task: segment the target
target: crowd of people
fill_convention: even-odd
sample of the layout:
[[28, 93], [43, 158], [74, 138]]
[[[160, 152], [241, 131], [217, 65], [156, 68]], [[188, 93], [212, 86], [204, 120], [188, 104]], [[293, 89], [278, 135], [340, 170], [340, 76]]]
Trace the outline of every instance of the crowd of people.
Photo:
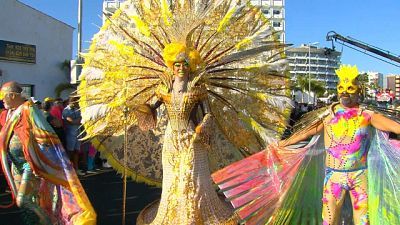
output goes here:
[[[67, 153], [78, 175], [83, 176], [96, 173], [102, 169], [110, 168], [110, 166], [105, 159], [100, 158], [100, 154], [92, 144], [88, 141], [80, 141], [80, 138], [83, 137], [83, 127], [81, 123], [81, 117], [78, 102], [78, 97], [72, 96], [64, 100], [60, 97], [56, 98], [47, 97], [40, 101], [32, 97], [26, 100], [31, 100], [39, 110], [41, 110], [46, 120], [56, 133]], [[3, 101], [0, 101], [0, 112], [4, 110], [4, 106]]]

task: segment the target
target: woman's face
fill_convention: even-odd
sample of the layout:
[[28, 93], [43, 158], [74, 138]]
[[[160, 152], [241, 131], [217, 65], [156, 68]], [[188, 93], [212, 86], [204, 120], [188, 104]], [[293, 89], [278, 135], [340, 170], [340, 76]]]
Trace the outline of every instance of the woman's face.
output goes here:
[[190, 68], [188, 63], [185, 61], [181, 61], [183, 62], [175, 62], [173, 65], [173, 71], [175, 76], [182, 78], [188, 76]]

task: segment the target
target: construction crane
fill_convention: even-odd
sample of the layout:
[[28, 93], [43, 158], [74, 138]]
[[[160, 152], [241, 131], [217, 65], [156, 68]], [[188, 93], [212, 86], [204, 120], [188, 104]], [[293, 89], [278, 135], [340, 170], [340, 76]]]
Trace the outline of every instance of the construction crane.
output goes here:
[[[334, 31], [331, 31], [327, 33], [326, 40], [332, 42], [332, 48], [334, 51], [335, 47], [333, 42], [336, 41], [336, 42], [341, 41], [341, 44], [345, 46], [355, 50], [363, 53], [380, 60], [398, 67], [400, 67], [400, 56], [395, 55], [392, 53], [388, 51], [379, 48], [361, 41], [355, 39], [350, 37], [345, 37], [339, 34]], [[370, 53], [364, 52], [366, 51], [370, 52]], [[384, 60], [388, 59], [392, 61]], [[373, 53], [376, 55], [369, 54]], [[374, 56], [377, 55], [381, 57]]]

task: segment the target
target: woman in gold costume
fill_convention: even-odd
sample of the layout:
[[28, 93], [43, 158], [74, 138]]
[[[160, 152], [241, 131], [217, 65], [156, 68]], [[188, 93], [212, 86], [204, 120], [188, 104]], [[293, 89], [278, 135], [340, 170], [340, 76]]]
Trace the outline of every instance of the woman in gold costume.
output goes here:
[[[276, 34], [259, 9], [248, 2], [221, 0], [217, 1], [207, 0], [167, 1], [132, 1], [126, 1], [94, 38], [89, 52], [85, 56], [85, 63], [78, 91], [83, 121], [88, 138], [96, 137], [101, 151], [115, 169], [135, 180], [162, 187], [161, 199], [145, 208], [138, 217], [137, 224], [169, 225], [192, 224], [238, 224], [231, 207], [221, 200], [212, 184], [210, 173], [261, 149], [268, 143], [279, 138], [285, 127], [290, 105], [286, 62], [283, 53], [283, 45], [275, 40]], [[124, 156], [124, 143], [129, 151]]]
[[[160, 86], [156, 93], [160, 100], [154, 106], [158, 106], [161, 102], [165, 104], [169, 121], [165, 133], [162, 151], [162, 163], [163, 171], [162, 194], [159, 206], [155, 204], [148, 207], [158, 207], [158, 211], [150, 209], [143, 211], [138, 220], [138, 224], [237, 224], [233, 217], [231, 207], [218, 197], [211, 183], [210, 172], [208, 165], [209, 135], [210, 137], [212, 119], [207, 102], [207, 89], [203, 86], [191, 86], [190, 73], [192, 68], [196, 68], [196, 63], [199, 59], [196, 50], [188, 51], [184, 45], [174, 43], [166, 46], [164, 53], [164, 60], [169, 68], [173, 69], [172, 87]], [[154, 213], [157, 212], [154, 220]]]

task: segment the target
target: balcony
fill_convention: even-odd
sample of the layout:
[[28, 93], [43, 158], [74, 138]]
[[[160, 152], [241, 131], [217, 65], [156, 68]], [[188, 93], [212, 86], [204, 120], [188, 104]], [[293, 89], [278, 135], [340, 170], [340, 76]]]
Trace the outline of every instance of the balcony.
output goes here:
[[284, 6], [284, 0], [273, 0], [273, 6], [277, 6], [280, 7]]
[[104, 0], [103, 3], [103, 11], [114, 13], [116, 10], [117, 9], [119, 8], [121, 3], [125, 1], [126, 0]]

